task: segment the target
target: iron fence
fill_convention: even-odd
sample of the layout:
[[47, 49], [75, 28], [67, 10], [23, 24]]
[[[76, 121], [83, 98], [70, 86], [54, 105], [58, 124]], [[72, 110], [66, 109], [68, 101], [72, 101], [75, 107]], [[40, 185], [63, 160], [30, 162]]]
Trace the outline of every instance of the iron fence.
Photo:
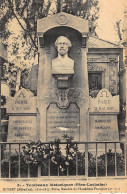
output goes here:
[[[111, 176], [116, 177], [120, 176], [125, 178], [127, 174], [127, 142], [76, 142], [70, 143], [65, 142], [61, 142], [57, 143], [57, 148], [55, 143], [41, 143], [39, 149], [44, 150], [43, 146], [47, 146], [47, 154], [43, 156], [42, 160], [39, 159], [39, 163], [37, 157], [42, 154], [37, 151], [37, 147], [28, 147], [29, 152], [25, 156], [25, 149], [26, 143], [16, 143], [0, 142], [0, 178], [25, 178], [47, 176], [49, 177], [54, 176], [72, 176], [95, 177], [107, 177]], [[30, 160], [28, 160], [28, 155], [29, 157]], [[75, 149], [72, 148], [75, 147]]]

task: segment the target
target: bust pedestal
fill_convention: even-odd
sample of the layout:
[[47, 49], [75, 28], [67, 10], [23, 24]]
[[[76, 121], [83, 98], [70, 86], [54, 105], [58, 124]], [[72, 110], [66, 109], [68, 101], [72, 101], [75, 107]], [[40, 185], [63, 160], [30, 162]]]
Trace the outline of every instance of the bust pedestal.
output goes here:
[[60, 90], [60, 88], [66, 89], [70, 87], [70, 81], [74, 74], [74, 71], [72, 70], [70, 71], [69, 69], [69, 71], [65, 73], [66, 72], [62, 72], [60, 73], [59, 71], [59, 73], [55, 71], [52, 71], [52, 75], [57, 79], [57, 86]]
[[74, 61], [67, 56], [63, 59], [60, 57], [55, 58], [57, 59], [52, 60], [52, 74], [57, 80], [57, 87], [60, 88], [66, 89], [70, 87], [70, 83], [71, 83], [70, 81], [74, 74]]

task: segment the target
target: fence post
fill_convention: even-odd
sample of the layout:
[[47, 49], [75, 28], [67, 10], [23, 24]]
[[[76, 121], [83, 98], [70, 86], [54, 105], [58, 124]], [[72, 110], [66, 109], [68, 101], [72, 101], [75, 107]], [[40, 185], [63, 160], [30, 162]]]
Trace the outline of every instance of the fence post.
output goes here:
[[115, 176], [117, 176], [117, 161], [116, 148], [116, 143], [114, 143], [115, 149]]
[[11, 144], [9, 144], [9, 179], [11, 176]]
[[18, 174], [18, 178], [20, 178], [20, 165], [21, 161], [20, 152], [20, 143], [19, 146], [19, 163]]
[[30, 169], [29, 160], [28, 163], [28, 178], [30, 178]]
[[127, 143], [124, 143], [124, 155], [125, 167], [125, 176], [127, 176]]
[[58, 177], [60, 173], [60, 169], [58, 165], [57, 170], [57, 175]]
[[[69, 176], [69, 166], [67, 164], [67, 176]], [[67, 144], [67, 160], [68, 158], [68, 142]]]
[[1, 144], [0, 142], [0, 179], [1, 177], [2, 172], [1, 174], [2, 167], [1, 166], [2, 160], [1, 153], [2, 155]]
[[77, 143], [76, 145], [76, 175], [78, 175], [78, 161], [77, 148]]
[[88, 177], [88, 144], [86, 142], [85, 147], [85, 176]]
[[105, 143], [105, 162], [106, 174], [106, 178], [107, 176], [107, 143]]
[[97, 154], [98, 156], [98, 149], [97, 151], [98, 147], [97, 143], [96, 142], [96, 177], [98, 177], [98, 159]]
[[[48, 164], [48, 176], [50, 176], [50, 159], [49, 157]], [[50, 154], [50, 143], [49, 145], [49, 156]]]
[[41, 176], [41, 165], [38, 164], [38, 178], [42, 177]]

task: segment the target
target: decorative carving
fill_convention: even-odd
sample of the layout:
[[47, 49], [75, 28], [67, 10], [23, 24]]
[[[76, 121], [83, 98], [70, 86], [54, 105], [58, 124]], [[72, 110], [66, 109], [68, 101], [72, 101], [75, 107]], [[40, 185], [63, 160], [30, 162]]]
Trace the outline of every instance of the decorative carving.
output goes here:
[[88, 104], [89, 95], [88, 97], [81, 89], [76, 89], [72, 88], [65, 90], [56, 89], [53, 89], [49, 90], [49, 95], [44, 97], [42, 101], [44, 105], [45, 104], [47, 106], [51, 103], [55, 103], [61, 108], [66, 108], [68, 107], [70, 103], [76, 103], [80, 108], [85, 106], [85, 108], [86, 106], [87, 108], [86, 103]]
[[68, 90], [68, 94], [69, 102], [73, 102], [77, 103], [77, 104], [80, 108], [86, 106], [86, 104], [88, 101], [89, 96], [88, 96], [80, 89], [76, 89], [72, 88]]
[[68, 23], [68, 19], [66, 15], [62, 14], [59, 14], [61, 15], [58, 15], [57, 20], [59, 24], [64, 25]]
[[115, 58], [110, 58], [112, 59], [108, 59], [110, 60], [109, 65], [112, 67], [116, 66], [116, 62], [117, 63]]
[[108, 91], [106, 90], [101, 90], [100, 93], [100, 98], [103, 97], [101, 98], [108, 97], [109, 97]]
[[115, 60], [113, 59], [114, 60], [110, 60], [109, 66], [110, 64], [109, 68], [110, 66], [109, 77], [109, 84], [110, 82], [109, 91], [113, 94], [117, 94], [117, 68]]
[[104, 71], [106, 69], [96, 64], [88, 63], [88, 71]]
[[99, 89], [93, 89], [95, 90], [91, 90], [90, 89], [89, 94], [92, 98], [95, 98], [97, 95], [99, 91]]
[[57, 100], [57, 105], [61, 108], [66, 108], [69, 104], [68, 98], [66, 90], [57, 90], [56, 93], [58, 101]]

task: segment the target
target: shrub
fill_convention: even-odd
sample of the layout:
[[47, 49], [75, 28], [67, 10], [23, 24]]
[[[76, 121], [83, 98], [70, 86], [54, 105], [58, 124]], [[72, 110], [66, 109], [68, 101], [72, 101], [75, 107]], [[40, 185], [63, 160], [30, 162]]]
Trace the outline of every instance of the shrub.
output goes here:
[[[40, 167], [41, 171], [41, 176], [47, 176], [50, 174], [51, 176], [55, 176], [59, 175], [61, 176], [72, 175], [76, 175], [76, 171], [79, 175], [85, 175], [85, 151], [80, 151], [76, 143], [73, 142], [73, 137], [69, 137], [69, 136], [65, 134], [64, 137], [65, 142], [66, 142], [64, 150], [60, 148], [60, 139], [55, 139], [54, 141], [49, 144], [44, 144], [39, 141], [37, 142], [32, 142], [23, 146], [21, 151], [20, 154], [20, 171], [21, 177], [37, 177], [38, 175], [38, 167]], [[2, 177], [9, 177], [9, 164], [11, 167], [11, 177], [18, 177], [19, 165], [19, 152], [15, 151], [16, 152], [11, 155], [10, 160], [2, 158]], [[115, 174], [115, 152], [114, 154], [110, 148], [107, 153], [107, 171], [108, 176], [114, 176]], [[88, 155], [88, 176], [96, 176], [96, 159], [94, 155], [93, 157], [93, 154], [89, 152]], [[98, 156], [98, 162], [97, 160], [98, 170], [98, 176], [105, 176], [106, 170], [105, 164], [106, 154], [101, 154], [103, 155]], [[122, 155], [123, 154], [116, 153], [117, 163], [117, 173], [119, 176], [124, 175], [124, 159]], [[75, 166], [77, 162], [78, 166]], [[50, 169], [48, 168], [49, 166], [50, 164]]]

